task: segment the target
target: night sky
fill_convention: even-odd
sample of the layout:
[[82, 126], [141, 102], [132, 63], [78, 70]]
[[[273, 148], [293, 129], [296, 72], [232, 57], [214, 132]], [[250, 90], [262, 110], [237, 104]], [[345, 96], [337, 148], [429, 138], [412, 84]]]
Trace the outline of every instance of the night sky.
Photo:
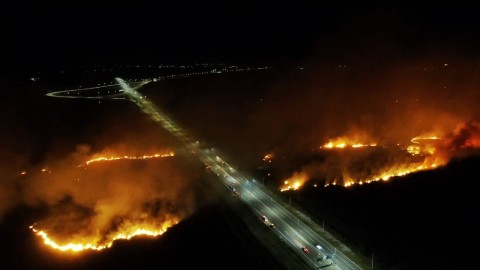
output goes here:
[[13, 36], [11, 43], [15, 65], [20, 67], [86, 64], [150, 63], [169, 62], [268, 62], [272, 63], [326, 61], [371, 65], [429, 53], [436, 53], [450, 57], [459, 56], [478, 57], [479, 37], [479, 24], [474, 7], [436, 4], [428, 7], [406, 5], [389, 7], [364, 4], [330, 4], [304, 5], [292, 3], [284, 4], [248, 4], [244, 3], [212, 4], [202, 2], [194, 4], [98, 4], [94, 5], [48, 4], [18, 4], [6, 10], [9, 30]]

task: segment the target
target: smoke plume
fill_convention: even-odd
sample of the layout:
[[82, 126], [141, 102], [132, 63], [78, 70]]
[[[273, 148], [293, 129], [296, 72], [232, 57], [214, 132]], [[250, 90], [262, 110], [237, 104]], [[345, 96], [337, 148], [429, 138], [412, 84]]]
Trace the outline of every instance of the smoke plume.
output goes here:
[[[75, 152], [64, 158], [45, 161], [45, 167], [33, 166], [28, 170], [21, 172], [15, 177], [16, 186], [5, 182], [1, 185], [2, 199], [2, 212], [19, 203], [44, 210], [46, 214], [33, 225], [34, 230], [47, 232], [50, 239], [60, 246], [72, 243], [84, 245], [93, 245], [94, 249], [108, 247], [115, 239], [124, 238], [141, 230], [159, 234], [191, 214], [199, 203], [193, 180], [197, 173], [190, 164], [172, 156], [172, 150], [166, 149], [144, 156], [136, 149], [130, 149], [124, 144], [107, 148], [99, 153], [92, 153], [89, 145], [79, 145]], [[114, 158], [88, 164], [85, 162], [99, 157]], [[18, 198], [16, 202], [11, 198]]]

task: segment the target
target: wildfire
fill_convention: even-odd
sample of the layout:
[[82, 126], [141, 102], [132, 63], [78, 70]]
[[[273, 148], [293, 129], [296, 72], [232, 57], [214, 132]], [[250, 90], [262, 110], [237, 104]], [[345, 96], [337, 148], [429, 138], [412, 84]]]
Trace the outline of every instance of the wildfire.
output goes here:
[[416, 143], [417, 144], [421, 141], [433, 141], [442, 139], [441, 137], [433, 136], [417, 136], [419, 137], [412, 138], [411, 141], [412, 143]]
[[141, 160], [158, 158], [171, 157], [175, 155], [173, 151], [165, 153], [156, 153], [151, 155], [135, 156], [130, 156], [126, 155], [122, 156], [99, 157], [94, 158], [87, 161], [83, 164], [79, 165], [79, 167], [83, 166], [87, 166], [91, 164], [92, 163], [105, 161], [126, 160]]
[[308, 180], [308, 176], [306, 173], [302, 172], [298, 173], [296, 173], [291, 177], [284, 181], [284, 184], [280, 187], [280, 191], [282, 192], [290, 190], [297, 190]]
[[[439, 159], [435, 161], [434, 159], [425, 159], [423, 163], [418, 163], [402, 164], [397, 166], [393, 166], [384, 170], [380, 173], [370, 178], [362, 180], [356, 180], [349, 177], [345, 177], [343, 181], [343, 187], [349, 187], [357, 184], [361, 185], [379, 181], [387, 181], [394, 177], [402, 176], [420, 171], [431, 170], [439, 167], [445, 165], [448, 161]], [[326, 187], [330, 185], [335, 185], [338, 183], [335, 181], [331, 183], [326, 183], [324, 186]]]
[[129, 225], [123, 227], [114, 233], [108, 234], [105, 240], [100, 240], [100, 236], [88, 237], [84, 239], [65, 243], [60, 243], [56, 241], [44, 230], [37, 229], [34, 225], [30, 226], [30, 229], [38, 236], [43, 239], [44, 244], [53, 249], [64, 252], [72, 252], [76, 253], [88, 250], [95, 250], [97, 251], [109, 248], [113, 245], [114, 241], [122, 239], [124, 240], [128, 240], [134, 237], [139, 236], [157, 237], [165, 233], [167, 229], [179, 223], [181, 219], [178, 217], [172, 217], [160, 224], [150, 224], [146, 223]]
[[372, 143], [374, 142], [368, 143], [360, 143], [359, 140], [355, 139], [351, 139], [346, 137], [338, 137], [340, 138], [331, 139], [326, 143], [319, 147], [322, 149], [332, 149], [337, 148], [341, 149], [349, 147], [354, 148], [373, 147], [377, 146], [377, 143]]
[[[451, 152], [457, 149], [480, 147], [480, 125], [474, 123], [460, 125], [454, 132], [440, 136], [418, 136], [411, 139], [411, 144], [403, 149], [412, 156], [416, 156], [423, 159], [421, 161], [415, 160], [408, 160], [397, 161], [396, 164], [387, 165], [376, 171], [369, 171], [369, 176], [363, 176], [359, 178], [352, 177], [352, 173], [344, 171], [335, 179], [327, 180], [324, 186], [337, 185], [348, 187], [355, 185], [361, 185], [379, 181], [387, 181], [394, 177], [402, 176], [420, 171], [435, 169], [448, 163]], [[359, 140], [351, 139], [344, 137], [341, 137], [330, 140], [319, 148], [326, 149], [339, 149], [350, 148], [373, 147], [378, 145], [375, 143], [359, 143]], [[281, 191], [296, 190], [300, 188], [311, 176], [306, 172], [301, 172], [284, 181], [280, 189]]]
[[[137, 215], [128, 216], [119, 216], [109, 217], [112, 213], [117, 213], [115, 200], [120, 199], [119, 204], [123, 203], [123, 194], [119, 194], [114, 191], [110, 191], [111, 193], [105, 197], [114, 200], [106, 204], [101, 201], [103, 197], [97, 200], [103, 206], [93, 205], [89, 205], [94, 211], [95, 215], [91, 217], [85, 217], [81, 216], [82, 211], [76, 212], [70, 209], [66, 214], [57, 213], [58, 221], [54, 218], [40, 221], [39, 225], [35, 224], [30, 227], [34, 234], [43, 240], [45, 245], [55, 250], [70, 253], [78, 253], [84, 251], [100, 251], [111, 247], [116, 240], [128, 240], [136, 236], [156, 237], [165, 233], [167, 229], [179, 223], [183, 217], [181, 214], [163, 211], [160, 215], [160, 209], [156, 208], [149, 214], [149, 210], [142, 208], [142, 212]], [[166, 151], [152, 154], [135, 156], [131, 155], [122, 155], [116, 156], [112, 155], [98, 154], [93, 155], [92, 158], [77, 166], [84, 167], [96, 162], [107, 162], [121, 160], [144, 160], [158, 158], [171, 157], [175, 155], [173, 151]], [[41, 172], [51, 172], [46, 167]], [[104, 222], [110, 220], [111, 224], [106, 226]], [[141, 188], [132, 191], [139, 192], [143, 192]], [[77, 218], [70, 221], [70, 216], [74, 216]], [[119, 185], [126, 184], [120, 179]], [[146, 202], [149, 202], [149, 198], [145, 198]], [[89, 219], [87, 218], [95, 218], [95, 221]], [[99, 220], [103, 221], [99, 226]], [[137, 199], [133, 201], [138, 203]]]
[[435, 154], [436, 150], [435, 143], [443, 139], [441, 137], [433, 136], [420, 136], [411, 139], [412, 145], [409, 145], [406, 150], [412, 155], [431, 155]]

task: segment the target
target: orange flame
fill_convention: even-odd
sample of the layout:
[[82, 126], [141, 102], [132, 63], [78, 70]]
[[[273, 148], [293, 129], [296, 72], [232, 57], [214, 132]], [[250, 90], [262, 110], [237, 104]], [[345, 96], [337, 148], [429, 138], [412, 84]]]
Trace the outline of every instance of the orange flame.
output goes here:
[[[439, 167], [444, 165], [449, 161], [438, 158], [426, 158], [423, 162], [419, 163], [408, 163], [390, 167], [385, 169], [384, 171], [367, 179], [360, 180], [356, 180], [351, 178], [347, 176], [344, 176], [343, 187], [349, 187], [357, 184], [361, 185], [379, 181], [387, 181], [394, 177], [402, 176], [420, 171], [431, 170]], [[326, 183], [324, 186], [326, 187], [330, 185], [337, 185], [336, 181], [330, 183]]]
[[322, 149], [330, 149], [337, 148], [342, 149], [348, 147], [355, 148], [370, 147], [374, 147], [378, 144], [373, 142], [369, 143], [360, 143], [359, 140], [345, 137], [337, 137], [339, 138], [331, 139], [328, 142], [319, 147]]
[[443, 138], [436, 136], [419, 136], [411, 139], [412, 145], [409, 145], [406, 150], [412, 155], [433, 155], [437, 151], [436, 146], [436, 144]]
[[107, 161], [126, 160], [124, 159], [133, 160], [141, 160], [158, 158], [171, 157], [175, 155], [176, 154], [172, 151], [165, 153], [156, 153], [151, 155], [135, 156], [130, 156], [126, 155], [122, 156], [99, 157], [94, 158], [87, 161], [83, 164], [79, 165], [79, 167], [83, 166], [87, 166], [91, 164], [92, 163], [98, 162]]
[[[361, 185], [378, 181], [388, 181], [391, 177], [403, 176], [412, 173], [425, 170], [430, 170], [446, 164], [449, 161], [439, 156], [433, 156], [436, 152], [436, 145], [442, 138], [438, 136], [419, 136], [411, 139], [412, 145], [407, 146], [406, 151], [412, 155], [422, 155], [426, 157], [422, 162], [406, 163], [395, 165], [385, 169], [381, 172], [366, 179], [354, 179], [345, 174], [343, 177], [343, 187], [349, 187], [356, 184]], [[335, 145], [332, 140], [327, 144], [323, 145], [327, 148], [334, 148], [336, 144], [338, 148], [343, 148], [348, 144], [337, 139]], [[324, 184], [325, 188], [330, 185], [337, 185], [337, 180]], [[378, 144], [359, 144], [358, 147], [371, 146], [375, 146]], [[356, 147], [356, 144], [351, 144], [352, 149]], [[331, 147], [326, 147], [327, 146], [333, 146]]]
[[[37, 228], [34, 224], [29, 228], [39, 237], [43, 239], [44, 244], [53, 249], [64, 252], [71, 252], [76, 253], [88, 250], [95, 250], [97, 251], [109, 248], [113, 245], [114, 241], [122, 239], [127, 240], [137, 236], [141, 236], [156, 237], [161, 235], [167, 231], [167, 229], [179, 223], [182, 218], [179, 216], [169, 215], [166, 219], [161, 222], [154, 220], [143, 220], [130, 221], [126, 220], [113, 231], [105, 234], [95, 233], [88, 235], [78, 233], [72, 235], [68, 241], [59, 241], [54, 232]], [[175, 155], [173, 151], [152, 154], [151, 155], [133, 156], [126, 155], [122, 156], [104, 156], [96, 155], [96, 157], [86, 161], [77, 167], [87, 166], [96, 162], [123, 160], [142, 160], [158, 158], [171, 157]], [[42, 172], [48, 171], [45, 167]]]
[[297, 190], [301, 187], [302, 187], [304, 183], [308, 180], [308, 176], [305, 172], [301, 172], [299, 173], [293, 173], [295, 174], [291, 177], [285, 180], [283, 185], [280, 187], [280, 191], [282, 192], [290, 190]]
[[440, 140], [443, 138], [436, 136], [419, 136], [414, 138], [413, 139], [412, 137], [411, 142], [417, 144], [421, 141], [433, 141]]
[[60, 243], [52, 239], [46, 231], [35, 228], [33, 225], [29, 227], [36, 235], [43, 239], [44, 244], [53, 249], [64, 252], [72, 252], [76, 253], [88, 250], [95, 250], [97, 251], [109, 248], [113, 245], [114, 241], [122, 239], [127, 240], [137, 236], [157, 237], [165, 233], [167, 229], [179, 223], [181, 218], [177, 217], [169, 217], [169, 219], [160, 224], [150, 224], [146, 223], [126, 225], [119, 229], [114, 233], [107, 235], [106, 239], [102, 241], [99, 236], [87, 237], [81, 240], [78, 240], [66, 243]]
[[[378, 181], [387, 181], [394, 177], [402, 176], [420, 171], [431, 170], [447, 164], [449, 160], [448, 155], [445, 155], [445, 150], [453, 150], [456, 148], [451, 146], [456, 144], [457, 148], [476, 147], [480, 147], [480, 143], [471, 143], [479, 141], [480, 135], [480, 125], [472, 124], [468, 125], [460, 125], [454, 133], [443, 136], [419, 136], [411, 139], [412, 144], [403, 149], [413, 156], [421, 156], [425, 158], [420, 162], [409, 162], [398, 164], [384, 168], [380, 173], [374, 173], [365, 179], [355, 179], [345, 173], [340, 180], [336, 179], [327, 181], [324, 185], [326, 187], [332, 185], [341, 185], [345, 187], [349, 187], [357, 184], [360, 185]], [[339, 138], [328, 140], [330, 141], [319, 148], [328, 149], [343, 149], [347, 147], [355, 148], [372, 146], [377, 146], [376, 143], [365, 144], [346, 137], [339, 137]], [[280, 191], [295, 190], [299, 189], [310, 177], [305, 171], [300, 173], [296, 173], [291, 178], [286, 180], [280, 187]]]

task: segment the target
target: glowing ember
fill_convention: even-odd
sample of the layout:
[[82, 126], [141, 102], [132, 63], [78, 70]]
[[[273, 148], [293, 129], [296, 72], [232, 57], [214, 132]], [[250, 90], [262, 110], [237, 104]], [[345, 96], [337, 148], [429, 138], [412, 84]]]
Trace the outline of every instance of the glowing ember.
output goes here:
[[273, 158], [273, 154], [269, 153], [270, 154], [265, 155], [263, 159], [263, 161], [265, 161], [271, 163], [271, 161]]
[[297, 190], [308, 180], [308, 176], [306, 173], [300, 172], [302, 173], [294, 173], [294, 175], [286, 180], [285, 180], [283, 185], [279, 188], [281, 192], [291, 190]]
[[[382, 172], [367, 179], [359, 180], [355, 180], [348, 177], [345, 178], [343, 184], [344, 187], [349, 187], [357, 184], [361, 185], [379, 181], [387, 181], [394, 177], [402, 176], [420, 171], [429, 170], [445, 165], [448, 162], [445, 160], [437, 159], [430, 159], [426, 158], [422, 163], [415, 163], [403, 164], [384, 169]], [[326, 187], [330, 185], [336, 185], [336, 181], [331, 183], [326, 183], [324, 186]]]
[[92, 163], [105, 161], [126, 160], [141, 160], [158, 158], [171, 157], [175, 155], [173, 151], [166, 153], [159, 154], [161, 153], [156, 153], [151, 155], [135, 156], [130, 156], [126, 155], [122, 156], [99, 157], [94, 158], [87, 161], [83, 164], [79, 165], [79, 167], [82, 166], [87, 166], [91, 164]]
[[377, 146], [377, 143], [360, 143], [359, 140], [345, 137], [338, 137], [340, 138], [330, 139], [327, 144], [326, 142], [324, 145], [320, 146], [321, 149], [332, 149], [336, 148], [341, 149], [348, 147], [354, 148], [373, 147]]
[[407, 152], [408, 152], [412, 155], [419, 155], [421, 154], [421, 150], [422, 150], [420, 146], [412, 145], [411, 145], [407, 147]]
[[374, 147], [378, 145], [375, 143], [371, 143], [369, 144], [354, 144], [353, 143], [352, 148], [369, 147]]
[[112, 247], [114, 241], [122, 239], [127, 240], [137, 236], [141, 236], [156, 237], [161, 235], [167, 231], [167, 229], [179, 223], [180, 219], [177, 217], [169, 217], [171, 218], [161, 224], [135, 224], [127, 226], [124, 226], [114, 233], [109, 234], [101, 241], [99, 236], [87, 237], [85, 239], [77, 240], [76, 239], [66, 243], [59, 243], [59, 241], [55, 241], [45, 230], [36, 229], [33, 225], [29, 227], [35, 234], [43, 239], [44, 244], [53, 249], [64, 252], [73, 252], [75, 253], [88, 250], [101, 250]]
[[411, 138], [411, 142], [417, 144], [422, 141], [433, 141], [442, 139], [442, 138], [435, 136], [418, 136], [420, 137], [416, 137], [412, 139]]

